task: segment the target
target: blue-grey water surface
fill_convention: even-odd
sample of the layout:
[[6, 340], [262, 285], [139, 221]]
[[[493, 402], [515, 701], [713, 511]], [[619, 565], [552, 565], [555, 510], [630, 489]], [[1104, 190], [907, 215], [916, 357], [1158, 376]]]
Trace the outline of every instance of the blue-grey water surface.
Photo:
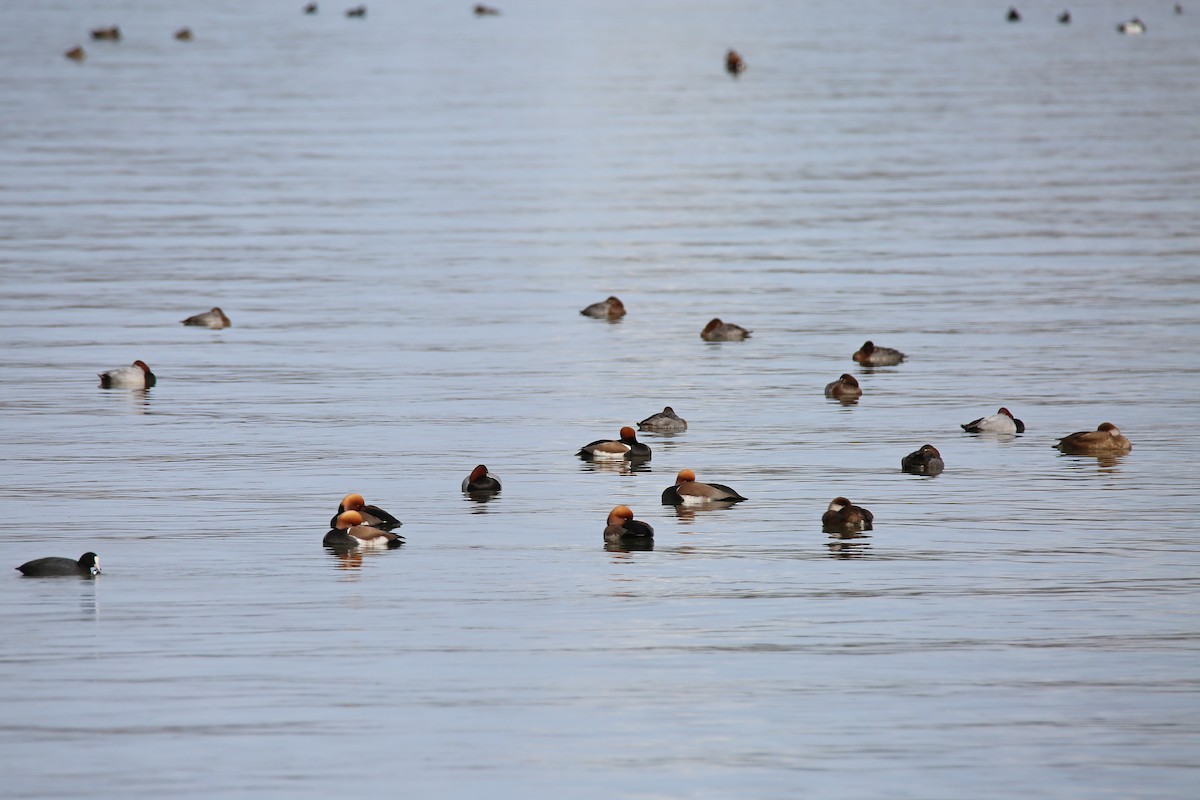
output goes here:
[[[1197, 475], [1200, 320], [1200, 5], [1176, 17], [1167, 3], [1090, 2], [1064, 27], [1044, 2], [1010, 26], [1003, 3], [505, 0], [501, 17], [473, 18], [468, 2], [372, 2], [360, 21], [330, 2], [306, 17], [299, 1], [40, 0], [0, 5], [0, 497], [0, 761], [6, 798], [362, 796], [608, 798], [1184, 798], [1200, 783]], [[350, 490], [403, 518], [404, 548], [341, 558], [320, 547], [330, 514]], [[680, 436], [643, 435], [655, 458], [636, 471], [584, 464], [573, 452], [671, 404], [691, 425]], [[677, 514], [658, 499], [683, 466], [750, 497], [736, 508]], [[1059, 455], [1054, 439], [1106, 421], [1117, 423], [1135, 448], [1119, 459]], [[33, 557], [99, 552], [103, 574], [93, 581], [24, 579], [11, 568]], [[604, 517], [619, 502], [658, 528], [653, 552], [606, 552]], [[874, 510], [876, 530], [845, 541], [821, 532], [820, 513], [840, 493]], [[144, 359], [160, 380], [148, 394], [98, 389], [96, 372]], [[1016, 438], [963, 435], [958, 425], [1006, 405], [1029, 426]], [[900, 473], [899, 458], [928, 441], [941, 450], [948, 468], [933, 480]], [[458, 483], [480, 461], [505, 482], [489, 504], [463, 498]], [[860, 369], [849, 357], [866, 338], [910, 354], [899, 367]], [[705, 344], [697, 333], [715, 315], [754, 330], [746, 343]], [[848, 407], [823, 398], [822, 387], [845, 371], [858, 375], [865, 397]], [[580, 317], [577, 310], [615, 293], [630, 310], [618, 324]], [[178, 325], [216, 304], [234, 320], [224, 332]], [[721, 70], [726, 48], [738, 47], [750, 68], [737, 80]], [[1115, 24], [1137, 13], [1147, 35], [1118, 36]], [[91, 42], [88, 29], [116, 23], [123, 40]], [[76, 43], [88, 50], [83, 64], [62, 57]]]

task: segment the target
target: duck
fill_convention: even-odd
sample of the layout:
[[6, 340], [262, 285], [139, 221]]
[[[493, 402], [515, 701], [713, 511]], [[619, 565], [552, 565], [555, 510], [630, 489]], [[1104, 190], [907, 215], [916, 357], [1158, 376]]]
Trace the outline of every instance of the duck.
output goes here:
[[1093, 431], [1076, 432], [1062, 438], [1053, 446], [1067, 454], [1095, 454], [1106, 455], [1128, 453], [1132, 448], [1132, 444], [1113, 423], [1104, 422]]
[[206, 327], [212, 329], [222, 329], [232, 325], [231, 321], [219, 307], [214, 307], [209, 311], [191, 316], [181, 321], [181, 324], [188, 326], [195, 326]]
[[1065, 10], [1058, 16], [1057, 21], [1061, 24], [1070, 24], [1071, 20], [1071, 15], [1069, 10]]
[[131, 366], [112, 369], [99, 374], [100, 382], [99, 386], [106, 389], [115, 388], [148, 389], [156, 385], [157, 378], [144, 361], [136, 360]]
[[318, 3], [314, 2], [311, 2], [306, 4], [303, 8], [303, 12], [306, 14], [316, 14], [319, 9]]
[[856, 362], [865, 366], [889, 366], [898, 364], [905, 360], [906, 354], [892, 348], [874, 346], [873, 341], [867, 340], [860, 349], [853, 354], [852, 359]]
[[1011, 412], [1005, 407], [1001, 407], [996, 414], [982, 417], [959, 426], [966, 432], [978, 433], [985, 432], [1008, 434], [1025, 432], [1025, 425], [1021, 420], [1014, 418]]
[[66, 58], [79, 62], [83, 61], [86, 57], [86, 54], [82, 46], [76, 45], [64, 53]]
[[1007, 21], [1011, 23], [1017, 22], [1021, 21], [1021, 16], [1018, 10], [1014, 7], [1010, 7], [1007, 13]]
[[501, 482], [491, 474], [485, 465], [479, 464], [462, 482], [462, 492], [472, 494], [495, 493], [501, 490]]
[[938, 450], [930, 444], [925, 444], [919, 449], [909, 454], [901, 460], [901, 471], [914, 474], [935, 475], [941, 473], [944, 469], [944, 462]]
[[738, 325], [724, 322], [718, 318], [714, 318], [705, 326], [700, 335], [703, 340], [712, 342], [719, 341], [740, 341], [749, 337], [752, 332]]
[[631, 509], [623, 505], [618, 505], [612, 509], [608, 516], [604, 536], [605, 541], [613, 543], [625, 540], [648, 540], [653, 538], [654, 531], [652, 526], [647, 523], [634, 519], [634, 515]]
[[361, 524], [365, 524], [385, 530], [389, 530], [403, 525], [400, 520], [388, 512], [374, 505], [367, 505], [363, 496], [357, 493], [350, 493], [344, 497], [331, 521], [331, 527], [336, 527], [336, 522], [341, 514], [351, 510], [359, 513], [363, 520]]
[[725, 67], [727, 72], [736, 77], [746, 70], [746, 65], [743, 59], [737, 51], [731, 48], [727, 52], [725, 60]]
[[114, 25], [107, 28], [99, 28], [91, 30], [91, 38], [94, 40], [109, 40], [116, 41], [121, 39], [121, 33], [118, 26]]
[[862, 397], [862, 391], [856, 378], [849, 374], [843, 374], [839, 379], [826, 385], [824, 392], [825, 396], [840, 400], [852, 400]]
[[477, 16], [498, 16], [502, 12], [497, 8], [481, 4], [476, 4], [473, 9], [474, 14]]
[[1117, 27], [1117, 31], [1122, 34], [1139, 35], [1145, 32], [1146, 28], [1145, 24], [1135, 17], [1130, 20], [1119, 24]]
[[717, 484], [698, 483], [693, 470], [685, 468], [678, 473], [675, 484], [664, 490], [661, 497], [663, 505], [692, 505], [712, 503], [736, 503], [747, 499], [728, 486]]
[[676, 414], [671, 406], [665, 406], [662, 412], [653, 415], [638, 423], [638, 430], [665, 433], [676, 433], [686, 431], [688, 426], [687, 422]]
[[579, 314], [594, 318], [614, 320], [622, 318], [626, 315], [626, 310], [621, 300], [614, 296], [610, 296], [606, 300], [594, 303], [581, 310]]
[[867, 509], [853, 505], [849, 499], [839, 496], [831, 501], [826, 512], [822, 515], [822, 525], [827, 531], [868, 530], [873, 529], [873, 514]]
[[620, 429], [618, 440], [596, 440], [582, 447], [576, 455], [583, 458], [599, 460], [609, 460], [632, 459], [649, 460], [651, 456], [651, 450], [649, 446], [637, 440], [636, 433], [632, 427], [626, 426]]
[[352, 510], [341, 513], [334, 519], [332, 528], [324, 537], [323, 544], [327, 546], [340, 547], [384, 547], [393, 548], [398, 547], [404, 543], [403, 537], [390, 531], [364, 524], [364, 516], [357, 511]]
[[366, 12], [367, 10], [365, 5], [361, 5], [359, 6], [350, 8], [345, 11], [345, 15], [348, 17], [357, 18], [361, 18], [366, 16]]
[[174, 39], [181, 41], [192, 41], [194, 37], [190, 28], [185, 27], [178, 30], [174, 33]]
[[99, 560], [97, 555], [93, 552], [86, 552], [77, 560], [61, 557], [47, 557], [34, 559], [15, 568], [25, 576], [30, 577], [49, 577], [66, 576], [91, 577], [100, 574]]

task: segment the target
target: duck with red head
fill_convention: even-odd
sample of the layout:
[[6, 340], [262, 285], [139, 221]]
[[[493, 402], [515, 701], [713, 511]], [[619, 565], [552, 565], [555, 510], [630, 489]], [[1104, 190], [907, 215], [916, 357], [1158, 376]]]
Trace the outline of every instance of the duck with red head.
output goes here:
[[708, 342], [741, 341], [749, 337], [753, 332], [737, 324], [723, 322], [720, 318], [713, 318], [704, 328], [701, 332], [701, 338]]
[[344, 497], [330, 523], [331, 527], [335, 527], [339, 516], [346, 511], [357, 511], [361, 516], [364, 524], [384, 530], [390, 530], [403, 524], [400, 520], [388, 512], [377, 506], [366, 504], [363, 495], [356, 493], [350, 493]]
[[944, 462], [938, 450], [930, 444], [925, 444], [919, 449], [907, 455], [902, 459], [901, 466], [903, 472], [914, 474], [933, 475], [941, 473], [944, 469]]
[[99, 387], [107, 389], [115, 388], [138, 389], [148, 389], [156, 385], [157, 378], [144, 361], [136, 360], [131, 366], [112, 369], [99, 374], [100, 382]]
[[1104, 422], [1095, 431], [1077, 432], [1062, 438], [1053, 446], [1066, 454], [1091, 455], [1111, 455], [1127, 453], [1132, 449], [1132, 444], [1113, 423]]
[[960, 426], [965, 432], [980, 433], [990, 433], [1009, 434], [1022, 433], [1026, 430], [1024, 424], [1020, 419], [1015, 419], [1010, 411], [1005, 407], [1001, 407], [996, 414], [983, 417]]
[[896, 349], [875, 346], [872, 341], [868, 340], [862, 346], [852, 357], [854, 361], [865, 366], [889, 366], [898, 364], [905, 360], [906, 355]]
[[580, 314], [589, 317], [603, 319], [607, 319], [611, 321], [619, 319], [626, 315], [626, 310], [621, 300], [614, 296], [610, 296], [606, 300], [594, 303], [581, 310]]
[[654, 530], [649, 524], [634, 519], [634, 515], [631, 509], [623, 505], [618, 505], [609, 513], [604, 534], [605, 541], [611, 543], [621, 543], [631, 541], [647, 541], [653, 538]]
[[748, 499], [731, 488], [722, 484], [697, 482], [694, 470], [684, 469], [678, 473], [675, 484], [664, 490], [661, 499], [664, 505], [688, 505], [731, 504]]
[[837, 497], [831, 501], [826, 512], [822, 515], [822, 526], [827, 531], [852, 531], [871, 530], [873, 526], [873, 515], [869, 510], [852, 504], [850, 500], [844, 497]]
[[498, 493], [501, 489], [500, 481], [490, 473], [485, 465], [479, 464], [462, 482], [462, 491], [467, 494], [478, 495], [493, 494]]
[[333, 521], [332, 527], [323, 540], [324, 545], [337, 548], [362, 547], [382, 547], [393, 548], [398, 547], [405, 542], [402, 537], [392, 532], [364, 524], [364, 517], [360, 512], [351, 510], [339, 514]]
[[849, 374], [843, 374], [839, 379], [826, 385], [824, 392], [825, 396], [842, 401], [854, 401], [862, 396], [862, 391], [856, 378]]
[[737, 51], [733, 49], [728, 49], [725, 60], [725, 68], [728, 73], [736, 77], [746, 70], [746, 65], [743, 59]]
[[579, 457], [589, 460], [649, 460], [651, 456], [651, 450], [649, 446], [637, 440], [636, 433], [632, 427], [626, 426], [621, 428], [619, 438], [615, 440], [597, 440], [589, 443], [581, 448], [577, 454]]

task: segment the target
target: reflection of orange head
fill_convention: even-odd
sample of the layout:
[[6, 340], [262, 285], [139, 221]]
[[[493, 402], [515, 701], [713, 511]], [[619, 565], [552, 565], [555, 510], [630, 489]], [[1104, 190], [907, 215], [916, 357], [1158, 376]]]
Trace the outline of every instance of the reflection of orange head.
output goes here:
[[486, 476], [488, 472], [487, 467], [481, 464], [474, 468], [469, 477], [469, 482], [474, 482], [479, 480]]
[[352, 510], [344, 512], [337, 517], [337, 528], [340, 530], [345, 530], [353, 526], [359, 525], [363, 524], [363, 517], [358, 511]]
[[632, 520], [634, 516], [632, 510], [626, 506], [622, 505], [617, 505], [610, 513], [608, 517], [608, 525], [619, 524], [623, 521], [627, 521]]
[[632, 439], [636, 439], [636, 432], [632, 427], [626, 426], [621, 428], [620, 432], [620, 436], [621, 440]]
[[343, 499], [341, 504], [344, 510], [359, 510], [365, 507], [365, 498], [360, 494], [356, 493], [352, 493], [346, 495]]
[[686, 482], [691, 482], [697, 480], [694, 471], [688, 468], [685, 468], [677, 474], [676, 486]]

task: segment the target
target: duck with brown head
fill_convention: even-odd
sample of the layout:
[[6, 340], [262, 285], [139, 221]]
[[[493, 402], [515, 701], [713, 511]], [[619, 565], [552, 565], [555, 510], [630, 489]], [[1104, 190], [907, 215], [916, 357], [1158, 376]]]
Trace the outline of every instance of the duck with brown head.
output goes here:
[[377, 506], [366, 504], [363, 496], [358, 493], [350, 493], [344, 497], [330, 523], [331, 527], [336, 527], [338, 517], [345, 511], [355, 511], [361, 515], [362, 523], [367, 525], [385, 530], [390, 530], [403, 524], [400, 520], [388, 512]]
[[1127, 453], [1133, 448], [1130, 440], [1112, 423], [1104, 422], [1094, 431], [1076, 432], [1062, 438], [1053, 446], [1066, 454], [1089, 455], [1113, 455]]
[[604, 534], [605, 541], [611, 543], [622, 543], [632, 540], [652, 540], [654, 533], [653, 527], [646, 523], [635, 519], [632, 511], [628, 506], [618, 505], [609, 513]]
[[214, 307], [209, 311], [194, 315], [181, 321], [181, 325], [192, 326], [204, 327], [212, 329], [222, 329], [231, 326], [231, 321], [219, 307]]
[[340, 514], [334, 519], [330, 530], [323, 539], [323, 545], [337, 548], [362, 547], [379, 547], [396, 548], [405, 542], [402, 536], [386, 530], [364, 524], [364, 518], [360, 512], [351, 510]]
[[869, 340], [864, 343], [860, 349], [853, 354], [852, 360], [865, 366], [889, 366], [898, 364], [905, 360], [906, 354], [892, 348], [880, 347], [875, 345]]
[[939, 451], [933, 445], [925, 444], [920, 448], [902, 458], [901, 467], [903, 472], [913, 474], [936, 475], [942, 472], [945, 466]]
[[1020, 419], [1015, 419], [1010, 411], [1005, 407], [1001, 407], [997, 413], [971, 421], [960, 426], [965, 432], [1008, 434], [1023, 433], [1025, 429], [1024, 423]]
[[839, 496], [831, 501], [826, 512], [822, 515], [822, 526], [827, 531], [848, 531], [869, 530], [873, 529], [873, 514], [867, 509], [853, 505], [849, 499]]
[[500, 481], [490, 473], [485, 465], [479, 464], [473, 470], [462, 482], [462, 491], [468, 494], [477, 495], [498, 493], [501, 489]]
[[713, 318], [703, 329], [700, 335], [702, 339], [710, 342], [741, 341], [749, 337], [752, 331], [736, 324], [723, 322], [720, 318]]
[[99, 374], [100, 382], [99, 387], [107, 389], [115, 388], [138, 389], [144, 390], [156, 386], [157, 378], [144, 361], [136, 360], [131, 366], [112, 369]]
[[841, 401], [851, 401], [856, 400], [862, 396], [862, 390], [856, 378], [849, 374], [843, 374], [839, 379], [826, 385], [824, 393], [826, 397], [832, 398]]
[[632, 427], [626, 426], [620, 429], [619, 439], [613, 440], [596, 440], [585, 445], [576, 453], [579, 457], [590, 460], [649, 460], [651, 456], [651, 447], [637, 440], [636, 433]]
[[590, 305], [581, 310], [580, 314], [585, 316], [613, 321], [621, 318], [626, 315], [626, 310], [621, 300], [614, 296], [610, 296], [605, 300]]

